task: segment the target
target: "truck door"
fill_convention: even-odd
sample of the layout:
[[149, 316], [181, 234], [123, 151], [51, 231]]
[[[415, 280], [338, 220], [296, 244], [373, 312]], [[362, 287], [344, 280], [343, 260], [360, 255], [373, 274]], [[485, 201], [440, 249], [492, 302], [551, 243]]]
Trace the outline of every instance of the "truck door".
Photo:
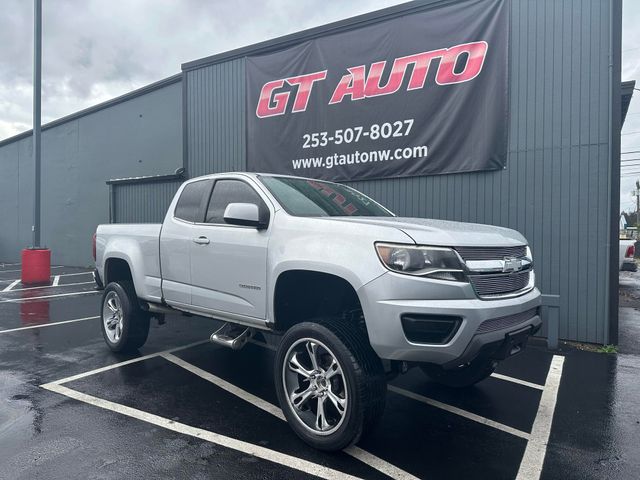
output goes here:
[[267, 203], [249, 182], [239, 178], [223, 178], [216, 180], [207, 208], [204, 222], [194, 225], [194, 241], [191, 246], [191, 268], [192, 304], [195, 309], [211, 313], [222, 312], [252, 317], [258, 321], [266, 319], [266, 265], [267, 259], [268, 229], [260, 230], [254, 227], [240, 226], [227, 224], [223, 218], [226, 207], [231, 203], [252, 203], [257, 205], [262, 212], [268, 211]]
[[202, 221], [213, 183], [210, 179], [188, 183], [183, 189], [173, 212], [168, 213], [163, 224], [160, 242], [160, 253], [162, 276], [162, 285], [163, 297], [168, 304], [191, 305], [191, 264], [190, 257], [194, 234], [193, 229], [196, 221]]

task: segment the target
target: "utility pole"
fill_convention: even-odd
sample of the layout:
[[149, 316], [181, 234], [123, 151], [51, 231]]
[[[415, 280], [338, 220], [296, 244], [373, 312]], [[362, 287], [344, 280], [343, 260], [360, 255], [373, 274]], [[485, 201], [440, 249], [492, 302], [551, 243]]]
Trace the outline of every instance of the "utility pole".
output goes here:
[[42, 52], [42, 0], [34, 0], [34, 64], [33, 93], [33, 151], [35, 170], [34, 214], [32, 231], [33, 235], [32, 246], [35, 249], [40, 248], [41, 236], [41, 74]]
[[636, 188], [635, 192], [636, 202], [636, 227], [638, 227], [640, 222], [640, 217], [639, 219], [640, 213], [640, 180], [636, 180]]

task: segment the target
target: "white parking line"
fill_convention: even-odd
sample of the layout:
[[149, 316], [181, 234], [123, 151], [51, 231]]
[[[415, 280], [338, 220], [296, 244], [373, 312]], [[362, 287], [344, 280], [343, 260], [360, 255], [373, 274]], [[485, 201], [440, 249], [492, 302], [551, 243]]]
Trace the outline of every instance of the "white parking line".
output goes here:
[[544, 390], [544, 386], [534, 383], [523, 380], [517, 378], [504, 375], [497, 373], [492, 373], [491, 376], [498, 379], [522, 385], [531, 388], [540, 390]]
[[282, 420], [287, 421], [280, 408], [228, 382], [227, 381], [193, 365], [170, 353], [162, 353], [160, 356], [169, 361], [211, 383], [234, 395]]
[[170, 353], [209, 343], [209, 339], [196, 342], [154, 353], [109, 365], [58, 380], [52, 382], [50, 383], [59, 385], [97, 374], [106, 371], [153, 358], [160, 356], [163, 354]]
[[[534, 383], [523, 380], [505, 375], [497, 373], [493, 373], [491, 376], [500, 380], [507, 381], [529, 387], [534, 389], [543, 390], [544, 386]], [[275, 346], [269, 345], [263, 342], [250, 339], [249, 343], [271, 350], [275, 352], [277, 349]]]
[[[531, 434], [487, 418], [392, 385], [388, 385], [388, 390], [426, 404], [449, 412], [527, 440], [527, 446], [518, 473], [517, 480], [539, 479], [542, 471], [554, 414], [564, 361], [564, 357], [554, 354], [544, 386], [500, 374], [492, 374], [496, 378], [543, 391]], [[175, 431], [207, 439], [200, 435], [207, 435], [258, 448], [263, 448], [183, 424], [84, 394], [61, 386], [62, 384], [109, 370], [160, 356], [205, 379], [284, 421], [284, 415], [278, 407], [242, 389], [171, 354], [171, 353], [207, 343], [207, 340], [136, 358], [72, 376], [43, 385], [41, 387], [111, 410], [116, 410], [100, 404], [104, 402], [117, 408], [129, 409], [143, 416], [148, 416], [163, 422], [168, 422], [168, 426], [133, 415], [129, 415], [169, 429], [178, 428], [202, 432], [195, 434], [177, 429]], [[415, 478], [410, 474], [357, 447], [345, 448], [345, 452], [393, 478]], [[273, 348], [261, 342], [251, 342], [263, 347]], [[333, 471], [340, 475], [346, 475], [341, 472]], [[286, 455], [264, 449], [279, 455]]]
[[101, 318], [98, 316], [91, 316], [93, 317], [88, 317], [57, 322], [29, 326], [3, 330], [0, 330], [0, 334], [33, 329], [49, 327], [59, 325], [72, 323], [90, 320]]
[[[407, 397], [450, 412], [480, 423], [528, 440], [531, 434], [467, 411], [438, 401], [392, 385], [388, 385], [388, 390]], [[546, 387], [537, 384], [516, 378], [496, 373], [491, 375], [498, 379], [526, 386], [535, 389], [542, 390]], [[249, 340], [249, 342], [267, 349], [276, 350], [275, 348], [264, 343], [253, 340]]]
[[[0, 273], [13, 273], [20, 272], [23, 270], [19, 269], [15, 269], [13, 270], [0, 270]], [[49, 268], [54, 269], [66, 268], [67, 267], [61, 266], [52, 266]]]
[[58, 275], [54, 277], [52, 284], [54, 287], [58, 285], [60, 280], [60, 275]]
[[529, 433], [519, 430], [509, 426], [467, 411], [412, 392], [393, 385], [388, 385], [388, 390], [412, 399], [466, 418], [470, 420], [475, 421], [484, 425], [489, 426], [521, 438], [529, 439], [530, 435]]
[[[230, 383], [225, 380], [210, 373], [194, 365], [189, 363], [170, 353], [162, 353], [162, 357], [188, 371], [257, 407], [281, 420], [286, 421], [284, 414], [280, 408]], [[344, 452], [392, 478], [418, 480], [415, 476], [356, 446], [352, 446], [344, 450]]]
[[58, 287], [56, 288], [84, 285], [93, 284], [96, 282], [91, 281], [87, 282], [81, 282], [64, 284], [60, 284], [54, 285], [55, 284], [48, 285], [44, 285], [11, 290], [11, 293], [25, 291]]
[[57, 275], [60, 277], [74, 276], [85, 275], [92, 275], [92, 272], [90, 271], [82, 271], [84, 272], [80, 272], [63, 274]]
[[12, 303], [27, 302], [35, 300], [54, 298], [61, 297], [75, 296], [100, 293], [102, 292], [91, 290], [93, 291], [71, 292], [73, 293], [58, 294], [26, 298], [10, 299], [1, 300], [0, 303]]
[[354, 479], [358, 478], [333, 469], [273, 450], [185, 424], [123, 405], [82, 393], [60, 385], [48, 384], [41, 387], [76, 400], [133, 418], [170, 430], [214, 443], [218, 445], [238, 451], [303, 472], [312, 475], [327, 479]]
[[7, 292], [12, 290], [16, 285], [20, 283], [20, 281], [19, 279], [14, 281], [13, 282], [2, 290], [2, 292]]
[[537, 414], [534, 421], [531, 434], [516, 479], [521, 480], [539, 479], [542, 471], [552, 424], [563, 367], [565, 357], [554, 355], [546, 380], [539, 406]]
[[[84, 271], [82, 272], [70, 273], [64, 274], [60, 274], [52, 277], [53, 281], [55, 281], [55, 278], [58, 277], [77, 276], [82, 275], [91, 275], [94, 273], [90, 271]], [[0, 283], [4, 283], [13, 282], [17, 280], [15, 279], [0, 279]], [[0, 274], [4, 272], [0, 270]], [[17, 279], [18, 283], [21, 279]], [[57, 268], [64, 268], [62, 267], [54, 267]]]

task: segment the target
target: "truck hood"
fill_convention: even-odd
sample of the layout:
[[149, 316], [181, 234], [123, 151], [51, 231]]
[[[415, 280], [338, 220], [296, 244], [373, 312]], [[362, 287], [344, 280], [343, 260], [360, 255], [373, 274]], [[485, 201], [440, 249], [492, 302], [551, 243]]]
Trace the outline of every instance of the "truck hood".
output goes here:
[[[427, 245], [450, 246], [515, 246], [527, 244], [526, 239], [517, 231], [502, 227], [480, 224], [431, 219], [404, 217], [329, 217], [335, 221], [365, 224], [375, 226], [397, 228], [409, 236], [418, 244]], [[384, 237], [379, 240], [384, 241]]]

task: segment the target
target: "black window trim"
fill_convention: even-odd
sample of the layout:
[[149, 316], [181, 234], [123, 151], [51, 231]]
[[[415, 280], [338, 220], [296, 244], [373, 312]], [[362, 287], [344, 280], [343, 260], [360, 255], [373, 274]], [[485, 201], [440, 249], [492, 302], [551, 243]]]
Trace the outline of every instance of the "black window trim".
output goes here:
[[185, 184], [180, 193], [180, 197], [179, 197], [173, 210], [172, 215], [173, 220], [189, 225], [195, 225], [199, 223], [197, 222], [190, 221], [177, 216], [176, 215], [176, 211], [181, 198], [185, 191], [187, 187], [193, 184], [204, 182], [211, 182], [211, 185], [209, 193], [203, 196], [207, 198], [207, 202], [204, 211], [203, 210], [202, 200], [199, 207], [199, 212], [203, 219], [206, 214], [206, 208], [214, 186], [216, 182], [216, 179], [210, 178], [203, 178], [203, 179], [191, 181]]
[[225, 223], [210, 223], [206, 222], [206, 216], [216, 184], [220, 181], [229, 180], [235, 180], [244, 183], [255, 192], [262, 202], [267, 210], [269, 214], [268, 222], [264, 230], [266, 230], [270, 227], [273, 215], [272, 211], [264, 197], [258, 189], [244, 178], [233, 176], [217, 177], [213, 179], [214, 181], [211, 189], [208, 195], [203, 214], [203, 222], [195, 222], [192, 224], [200, 226], [223, 227], [227, 227], [247, 229], [251, 229], [255, 230], [255, 227], [250, 226], [236, 225]]

